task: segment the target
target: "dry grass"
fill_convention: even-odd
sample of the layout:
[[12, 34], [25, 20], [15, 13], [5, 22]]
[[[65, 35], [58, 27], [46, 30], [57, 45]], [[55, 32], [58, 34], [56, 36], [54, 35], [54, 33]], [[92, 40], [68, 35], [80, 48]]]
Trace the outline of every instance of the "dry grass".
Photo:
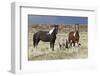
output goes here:
[[57, 34], [57, 39], [56, 39], [54, 51], [53, 51], [48, 47], [50, 46], [49, 42], [44, 42], [40, 41], [38, 45], [37, 49], [33, 47], [33, 40], [32, 39], [34, 32], [31, 32], [31, 30], [29, 30], [29, 35], [28, 40], [29, 38], [28, 43], [29, 43], [28, 46], [28, 60], [48, 60], [63, 59], [72, 59], [87, 58], [88, 56], [88, 49], [87, 44], [88, 46], [88, 41], [87, 36], [88, 38], [87, 32], [80, 32], [80, 40], [81, 46], [79, 47], [71, 47], [67, 49], [68, 48], [64, 48], [60, 49], [58, 43], [58, 41], [62, 42], [63, 40], [61, 39], [65, 39], [64, 40], [68, 37], [68, 33], [64, 33], [60, 32]]

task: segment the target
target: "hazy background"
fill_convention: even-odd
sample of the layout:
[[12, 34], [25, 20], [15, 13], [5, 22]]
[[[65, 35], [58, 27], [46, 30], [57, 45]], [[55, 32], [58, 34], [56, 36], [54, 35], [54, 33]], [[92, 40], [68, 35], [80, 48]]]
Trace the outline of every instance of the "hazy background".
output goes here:
[[28, 22], [29, 26], [30, 26], [34, 24], [88, 24], [88, 17], [80, 17], [76, 16], [78, 17], [72, 16], [54, 16], [40, 15], [28, 15]]

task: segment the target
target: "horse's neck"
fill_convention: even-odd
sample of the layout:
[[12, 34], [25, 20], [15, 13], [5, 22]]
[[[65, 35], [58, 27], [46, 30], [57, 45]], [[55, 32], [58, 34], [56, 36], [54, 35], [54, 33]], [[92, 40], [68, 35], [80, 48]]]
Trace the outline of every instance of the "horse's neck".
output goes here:
[[76, 32], [74, 32], [73, 36], [77, 35], [76, 34]]
[[79, 31], [76, 31], [76, 35], [79, 36]]
[[73, 35], [74, 36], [79, 35], [79, 32], [77, 31], [75, 31]]
[[50, 36], [52, 34], [55, 28], [52, 28], [49, 32]]
[[75, 33], [79, 35], [79, 31], [75, 31], [77, 32]]

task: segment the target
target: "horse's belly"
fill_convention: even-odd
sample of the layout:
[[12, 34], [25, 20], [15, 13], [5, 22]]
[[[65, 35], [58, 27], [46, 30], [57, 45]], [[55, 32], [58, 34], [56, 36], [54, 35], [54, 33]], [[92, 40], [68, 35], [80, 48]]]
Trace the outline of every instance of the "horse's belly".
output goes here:
[[51, 42], [50, 41], [49, 39], [41, 39], [41, 41], [47, 42]]
[[46, 42], [51, 42], [48, 40], [40, 40]]
[[40, 37], [40, 41], [41, 40], [45, 42], [50, 42], [50, 37], [48, 36], [44, 36]]

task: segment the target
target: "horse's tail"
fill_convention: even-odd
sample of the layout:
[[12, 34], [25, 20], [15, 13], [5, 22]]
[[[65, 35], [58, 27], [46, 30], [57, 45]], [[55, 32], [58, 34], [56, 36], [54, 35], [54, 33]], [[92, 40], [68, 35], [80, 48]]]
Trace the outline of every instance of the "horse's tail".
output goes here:
[[35, 46], [36, 43], [35, 40], [36, 42], [36, 35], [34, 33], [33, 38], [33, 45], [35, 48], [36, 44]]

